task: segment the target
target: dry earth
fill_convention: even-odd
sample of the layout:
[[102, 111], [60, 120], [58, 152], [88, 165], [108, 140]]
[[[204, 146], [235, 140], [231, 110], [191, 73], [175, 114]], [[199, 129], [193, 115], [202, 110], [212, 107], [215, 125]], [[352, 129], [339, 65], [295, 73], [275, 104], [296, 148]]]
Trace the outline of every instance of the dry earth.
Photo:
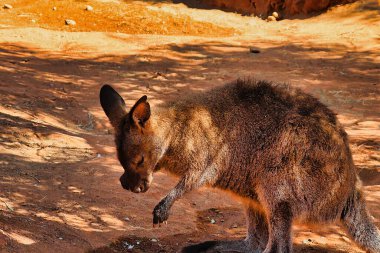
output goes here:
[[[175, 183], [176, 179], [160, 172], [156, 175], [153, 186], [147, 193], [138, 195], [122, 190], [118, 180], [122, 170], [115, 157], [111, 128], [98, 103], [98, 92], [102, 84], [109, 83], [118, 89], [126, 99], [129, 106], [143, 94], [147, 94], [153, 105], [189, 92], [208, 89], [240, 77], [252, 76], [257, 78], [289, 83], [315, 95], [337, 112], [349, 135], [355, 160], [363, 182], [369, 209], [380, 227], [380, 123], [379, 83], [380, 77], [380, 9], [377, 1], [361, 1], [349, 5], [336, 7], [324, 14], [307, 19], [298, 19], [269, 23], [257, 18], [214, 10], [191, 9], [182, 4], [173, 4], [168, 1], [120, 1], [116, 0], [78, 1], [9, 0], [0, 4], [11, 4], [13, 9], [0, 9], [0, 252], [127, 252], [130, 245], [134, 246], [131, 252], [174, 252], [182, 246], [190, 243], [219, 238], [239, 238], [245, 236], [244, 217], [239, 203], [217, 191], [205, 188], [189, 194], [174, 205], [168, 226], [152, 229], [151, 212], [155, 205]], [[361, 252], [347, 237], [339, 226], [327, 224], [315, 227], [294, 226], [295, 252]], [[77, 26], [65, 26], [64, 19], [75, 19]], [[88, 3], [95, 8], [92, 12], [83, 10]], [[250, 48], [261, 52], [250, 54]]]

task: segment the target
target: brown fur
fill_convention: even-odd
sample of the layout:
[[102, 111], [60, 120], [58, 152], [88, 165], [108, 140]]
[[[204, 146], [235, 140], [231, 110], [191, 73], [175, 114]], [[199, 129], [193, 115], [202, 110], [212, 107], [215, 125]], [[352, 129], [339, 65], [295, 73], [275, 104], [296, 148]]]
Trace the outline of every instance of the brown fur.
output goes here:
[[247, 212], [248, 234], [246, 240], [231, 242], [210, 242], [185, 248], [183, 252], [256, 252], [272, 253], [292, 251], [291, 227], [294, 220], [313, 223], [341, 221], [346, 227], [349, 234], [363, 249], [373, 253], [380, 253], [380, 237], [378, 229], [373, 225], [366, 210], [348, 143], [347, 135], [333, 112], [315, 98], [302, 92], [284, 85], [273, 85], [264, 81], [245, 81], [239, 80], [234, 83], [203, 93], [169, 102], [151, 111], [146, 97], [141, 98], [131, 110], [120, 117], [126, 110], [120, 97], [110, 86], [103, 86], [101, 93], [101, 103], [116, 130], [116, 141], [119, 159], [125, 170], [121, 182], [124, 188], [137, 192], [146, 191], [151, 183], [153, 171], [164, 169], [181, 177], [179, 183], [153, 210], [153, 224], [161, 223], [168, 219], [169, 210], [175, 201], [187, 192], [206, 185], [232, 192], [247, 202]]

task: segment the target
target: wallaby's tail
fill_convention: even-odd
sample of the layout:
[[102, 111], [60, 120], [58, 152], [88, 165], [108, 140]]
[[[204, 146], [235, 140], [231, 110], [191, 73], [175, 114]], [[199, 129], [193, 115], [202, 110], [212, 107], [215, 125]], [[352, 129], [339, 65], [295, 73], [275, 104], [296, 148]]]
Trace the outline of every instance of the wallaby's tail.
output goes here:
[[380, 232], [377, 228], [372, 221], [370, 216], [366, 208], [365, 202], [361, 192], [356, 190], [348, 200], [344, 209], [341, 216], [342, 221], [346, 228], [349, 234], [358, 245], [362, 248], [368, 252], [373, 253], [380, 253]]

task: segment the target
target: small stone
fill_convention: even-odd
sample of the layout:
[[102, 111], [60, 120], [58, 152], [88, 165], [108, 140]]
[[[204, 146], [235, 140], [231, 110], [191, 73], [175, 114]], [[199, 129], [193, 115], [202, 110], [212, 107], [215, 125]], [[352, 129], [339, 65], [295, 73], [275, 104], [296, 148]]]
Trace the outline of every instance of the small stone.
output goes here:
[[272, 15], [274, 17], [277, 19], [279, 18], [279, 14], [277, 12], [273, 12]]
[[32, 23], [36, 23], [36, 20], [32, 19], [31, 21]]
[[210, 224], [215, 224], [217, 222], [213, 219], [212, 218], [210, 222], [212, 223]]
[[140, 243], [140, 241], [136, 241], [136, 244], [139, 245]]
[[89, 5], [87, 5], [85, 9], [87, 11], [93, 11], [93, 7]]
[[305, 239], [307, 240], [303, 240], [302, 243], [304, 244], [308, 244], [312, 243], [312, 240], [310, 239]]
[[253, 48], [248, 49], [250, 50], [250, 54], [251, 53], [257, 54], [260, 53], [260, 50]]
[[270, 22], [272, 21], [276, 21], [276, 18], [273, 16], [268, 16], [267, 21]]
[[130, 221], [130, 218], [129, 217], [125, 217], [124, 220], [126, 221]]
[[239, 226], [237, 224], [233, 224], [232, 227], [233, 228], [237, 228]]
[[11, 9], [14, 7], [12, 5], [8, 4], [4, 4], [3, 7], [5, 9]]
[[66, 19], [65, 22], [66, 25], [72, 25], [72, 26], [76, 25], [76, 22], [74, 20]]
[[52, 9], [54, 11], [58, 10], [56, 9], [58, 8], [54, 6]]
[[132, 244], [127, 243], [129, 242], [124, 242], [125, 247], [129, 250], [132, 250], [134, 247], [134, 245]]
[[61, 237], [58, 238], [59, 240], [63, 240], [63, 238]]
[[153, 242], [158, 242], [158, 240], [154, 238], [150, 240]]

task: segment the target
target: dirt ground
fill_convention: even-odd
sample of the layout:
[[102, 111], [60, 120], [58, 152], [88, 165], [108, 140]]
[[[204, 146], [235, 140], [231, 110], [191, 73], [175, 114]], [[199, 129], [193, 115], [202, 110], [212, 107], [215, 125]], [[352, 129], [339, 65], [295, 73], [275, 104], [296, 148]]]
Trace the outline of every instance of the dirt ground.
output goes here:
[[[241, 77], [251, 77], [289, 83], [315, 95], [335, 111], [348, 132], [355, 161], [362, 178], [368, 206], [377, 224], [380, 228], [380, 103], [379, 97], [380, 63], [380, 9], [377, 1], [361, 1], [348, 5], [335, 7], [324, 14], [306, 19], [285, 20], [268, 23], [258, 18], [212, 10], [189, 8], [182, 4], [174, 4], [169, 1], [121, 1], [117, 0], [77, 1], [9, 0], [0, 2], [0, 6], [6, 3], [12, 5], [13, 9], [0, 9], [0, 252], [175, 252], [182, 246], [201, 241], [224, 238], [237, 239], [245, 236], [244, 215], [238, 202], [215, 190], [205, 188], [187, 195], [173, 206], [168, 226], [153, 229], [151, 213], [155, 205], [178, 180], [161, 172], [156, 175], [151, 189], [145, 194], [135, 194], [123, 190], [117, 181], [123, 170], [116, 159], [111, 128], [98, 102], [98, 93], [102, 83], [112, 84], [125, 98], [129, 107], [143, 94], [147, 94], [153, 106], [182, 94], [211, 88]], [[347, 237], [338, 224], [324, 224], [312, 228], [299, 225], [294, 226], [294, 252], [362, 252]], [[74, 26], [65, 25], [64, 19], [73, 19], [78, 23]], [[88, 3], [95, 9], [91, 12], [83, 10]], [[260, 53], [250, 53], [251, 48]]]

